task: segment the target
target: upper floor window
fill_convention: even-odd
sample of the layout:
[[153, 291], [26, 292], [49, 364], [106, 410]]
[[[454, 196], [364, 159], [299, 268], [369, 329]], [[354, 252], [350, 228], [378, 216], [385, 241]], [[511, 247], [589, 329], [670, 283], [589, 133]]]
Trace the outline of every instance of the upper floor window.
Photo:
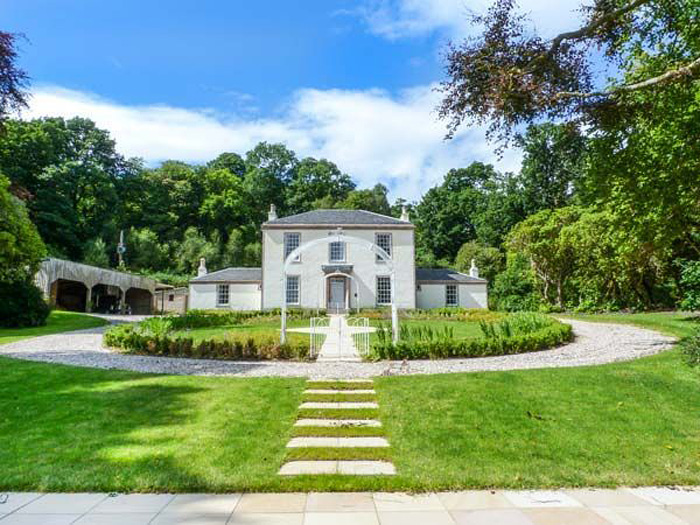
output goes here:
[[346, 262], [346, 246], [344, 242], [337, 241], [329, 243], [329, 262]]
[[[375, 244], [386, 252], [391, 259], [392, 256], [392, 233], [377, 233], [375, 236]], [[376, 261], [383, 261], [383, 259], [380, 255], [376, 255]]]
[[300, 300], [300, 281], [299, 276], [287, 276], [286, 283], [286, 300], [287, 304], [299, 304]]
[[229, 304], [229, 299], [230, 293], [229, 295], [230, 288], [228, 284], [218, 284], [217, 287], [217, 305], [224, 306]]
[[446, 296], [446, 306], [458, 306], [458, 301], [457, 284], [447, 284], [445, 290]]
[[[285, 232], [284, 235], [284, 260], [286, 261], [287, 257], [296, 249], [300, 246], [301, 242], [301, 234], [298, 232]], [[298, 262], [301, 260], [301, 256], [299, 254], [293, 261]]]

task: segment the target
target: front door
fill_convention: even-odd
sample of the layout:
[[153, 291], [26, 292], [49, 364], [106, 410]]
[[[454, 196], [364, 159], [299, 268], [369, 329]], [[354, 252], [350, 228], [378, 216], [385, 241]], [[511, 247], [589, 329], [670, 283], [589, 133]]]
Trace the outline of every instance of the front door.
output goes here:
[[346, 305], [346, 279], [342, 277], [331, 277], [329, 284], [329, 295], [328, 308], [332, 311], [340, 311], [345, 309]]

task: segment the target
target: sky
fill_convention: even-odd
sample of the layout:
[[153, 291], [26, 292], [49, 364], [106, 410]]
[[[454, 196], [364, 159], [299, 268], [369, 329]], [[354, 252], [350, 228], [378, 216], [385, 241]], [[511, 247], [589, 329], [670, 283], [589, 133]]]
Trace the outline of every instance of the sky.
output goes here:
[[[329, 158], [364, 188], [383, 182], [390, 190], [390, 198], [416, 199], [439, 182], [449, 169], [463, 167], [474, 161], [490, 162], [503, 170], [518, 170], [521, 152], [510, 149], [499, 159], [480, 127], [463, 127], [452, 140], [445, 140], [445, 122], [438, 120], [435, 110], [440, 98], [435, 88], [443, 78], [442, 52], [448, 41], [457, 41], [475, 32], [468, 19], [469, 13], [483, 13], [490, 0], [256, 0], [142, 1], [56, 0], [4, 0], [0, 5], [1, 30], [22, 33], [20, 65], [31, 75], [31, 101], [21, 118], [86, 116], [110, 131], [121, 154], [143, 158], [151, 166], [169, 158], [202, 164], [227, 150], [243, 154], [260, 141], [284, 143], [301, 157]], [[520, 0], [540, 34], [550, 36], [579, 26], [578, 0]]]

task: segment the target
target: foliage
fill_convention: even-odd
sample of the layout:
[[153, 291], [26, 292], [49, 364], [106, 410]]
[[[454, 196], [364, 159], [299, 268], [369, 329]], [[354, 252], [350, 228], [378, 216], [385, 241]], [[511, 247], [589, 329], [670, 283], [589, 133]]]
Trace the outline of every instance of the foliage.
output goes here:
[[16, 112], [28, 106], [27, 100], [28, 98], [27, 87], [29, 78], [26, 72], [17, 66], [18, 58], [17, 42], [20, 36], [16, 34], [0, 31], [0, 123], [6, 120], [9, 114]]
[[492, 285], [496, 275], [502, 271], [504, 267], [504, 255], [496, 248], [481, 245], [477, 242], [471, 241], [462, 245], [455, 258], [454, 265], [455, 269], [468, 275], [473, 260], [479, 270], [479, 276], [489, 281]]
[[536, 288], [536, 278], [529, 262], [522, 254], [509, 254], [505, 270], [496, 277], [491, 288], [490, 302], [499, 310], [510, 312], [515, 311], [528, 311], [537, 310], [541, 303], [541, 299]]
[[683, 293], [683, 299], [681, 303], [681, 308], [688, 311], [700, 310], [700, 261], [684, 261], [682, 264], [682, 269], [680, 283]]
[[353, 209], [364, 210], [386, 215], [391, 215], [391, 209], [387, 198], [388, 190], [383, 184], [376, 184], [373, 188], [369, 189], [355, 190], [350, 191], [345, 199], [339, 202], [335, 207], [345, 209]]
[[0, 327], [34, 327], [44, 325], [50, 312], [50, 308], [43, 298], [41, 291], [30, 280], [16, 280], [14, 281], [0, 281], [0, 323]]
[[516, 317], [490, 323], [482, 321], [481, 325], [485, 337], [460, 339], [454, 338], [450, 329], [444, 329], [438, 331], [423, 327], [415, 329], [402, 329], [398, 343], [392, 343], [390, 326], [382, 325], [376, 331], [377, 340], [370, 348], [370, 357], [376, 360], [387, 359], [397, 360], [402, 359], [438, 359], [460, 357], [480, 357], [513, 354], [542, 350], [573, 340], [573, 333], [570, 325], [558, 322], [541, 314], [514, 314]]
[[87, 243], [85, 248], [82, 262], [86, 264], [98, 267], [108, 268], [110, 261], [107, 251], [107, 247], [105, 242], [100, 237]]
[[700, 367], [700, 331], [696, 331], [696, 333], [682, 340], [680, 347], [687, 364], [692, 367]]

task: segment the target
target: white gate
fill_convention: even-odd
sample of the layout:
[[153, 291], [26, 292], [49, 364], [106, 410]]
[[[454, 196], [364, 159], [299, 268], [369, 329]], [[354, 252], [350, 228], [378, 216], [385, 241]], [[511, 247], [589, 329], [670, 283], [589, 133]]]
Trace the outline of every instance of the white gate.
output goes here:
[[370, 337], [369, 320], [367, 317], [350, 317], [348, 320], [348, 326], [352, 336], [357, 351], [361, 357], [366, 357], [369, 353], [369, 341]]
[[316, 358], [320, 351], [329, 329], [330, 318], [326, 316], [322, 317], [313, 317], [310, 321], [310, 358]]

